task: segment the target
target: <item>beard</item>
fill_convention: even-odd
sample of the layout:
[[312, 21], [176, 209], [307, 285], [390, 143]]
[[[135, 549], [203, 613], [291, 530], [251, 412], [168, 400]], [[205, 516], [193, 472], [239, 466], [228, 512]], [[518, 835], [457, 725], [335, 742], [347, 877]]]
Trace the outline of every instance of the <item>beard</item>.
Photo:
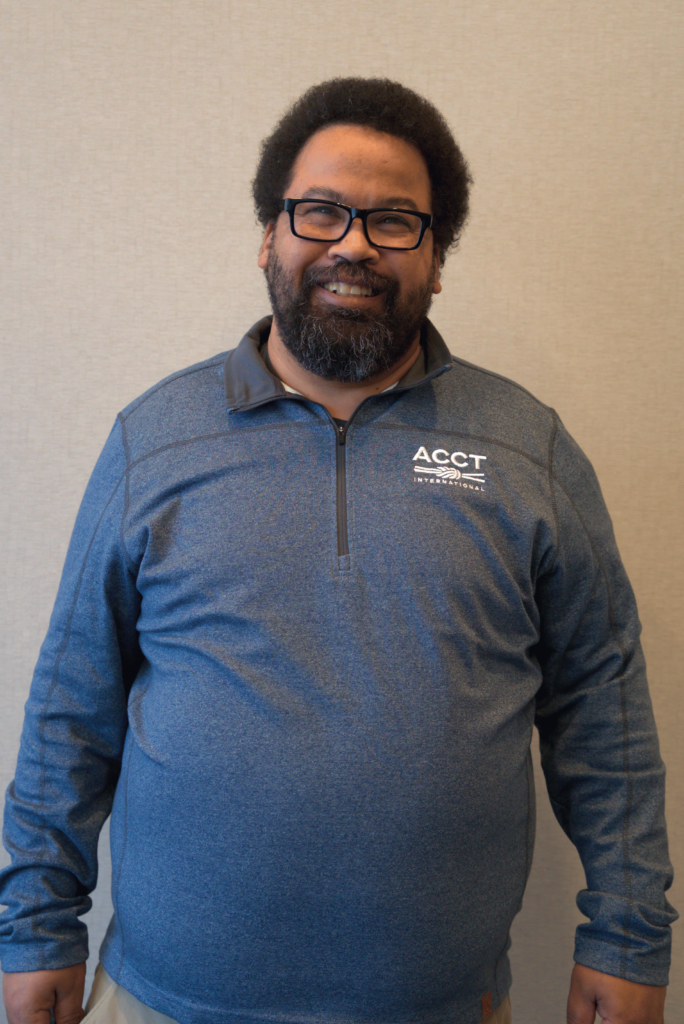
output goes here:
[[[427, 316], [432, 300], [432, 275], [400, 300], [398, 281], [380, 276], [361, 264], [342, 261], [330, 267], [310, 268], [304, 273], [301, 288], [296, 286], [272, 249], [266, 272], [267, 286], [279, 334], [285, 346], [304, 369], [325, 380], [346, 383], [360, 383], [391, 368], [407, 353]], [[314, 287], [335, 280], [369, 287], [374, 291], [384, 293], [384, 307], [380, 312], [312, 302], [311, 294]]]

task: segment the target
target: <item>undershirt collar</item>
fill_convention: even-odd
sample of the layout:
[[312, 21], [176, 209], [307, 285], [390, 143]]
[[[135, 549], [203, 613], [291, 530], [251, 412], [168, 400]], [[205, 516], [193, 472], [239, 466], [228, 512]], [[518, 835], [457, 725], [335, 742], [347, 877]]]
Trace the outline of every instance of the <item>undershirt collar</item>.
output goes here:
[[[400, 380], [395, 382], [380, 393], [384, 394], [400, 386], [410, 384], [419, 379], [425, 374], [426, 370], [427, 355], [421, 332], [421, 345], [423, 357], [418, 357], [406, 373]], [[261, 356], [270, 373], [279, 380], [285, 390], [289, 393], [301, 396], [301, 393], [292, 388], [279, 378], [273, 367], [268, 350], [268, 340], [259, 351]], [[338, 425], [343, 425], [346, 421], [335, 418]]]

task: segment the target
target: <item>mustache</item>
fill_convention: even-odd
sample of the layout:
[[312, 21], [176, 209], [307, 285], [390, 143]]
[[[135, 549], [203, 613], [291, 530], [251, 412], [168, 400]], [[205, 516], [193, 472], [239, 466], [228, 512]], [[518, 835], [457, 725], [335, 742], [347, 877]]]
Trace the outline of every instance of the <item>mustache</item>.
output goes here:
[[359, 264], [347, 262], [340, 262], [328, 267], [309, 268], [302, 277], [303, 292], [308, 293], [313, 286], [321, 286], [334, 281], [338, 281], [350, 285], [362, 285], [369, 288], [375, 292], [385, 292], [393, 290], [394, 282], [376, 273], [369, 268]]

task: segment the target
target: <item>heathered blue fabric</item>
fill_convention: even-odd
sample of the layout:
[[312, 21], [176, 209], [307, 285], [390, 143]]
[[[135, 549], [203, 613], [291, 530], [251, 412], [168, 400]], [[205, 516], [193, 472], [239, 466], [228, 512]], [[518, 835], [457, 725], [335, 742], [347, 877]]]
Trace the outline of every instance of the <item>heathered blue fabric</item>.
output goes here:
[[425, 373], [361, 405], [348, 429], [346, 456], [349, 555], [337, 557], [335, 428], [322, 406], [285, 393], [257, 354], [271, 321], [257, 323], [236, 350], [173, 375], [121, 413], [87, 487], [28, 702], [16, 779], [7, 793], [5, 841], [14, 861], [1, 877], [3, 968], [12, 971], [72, 965], [88, 955], [83, 915], [96, 880], [97, 835], [110, 810], [115, 914], [100, 954], [107, 972], [139, 999], [185, 1024], [287, 1022], [306, 1024], [475, 1024], [486, 992], [497, 1007], [511, 984], [507, 954], [510, 924], [520, 906], [532, 856], [535, 810], [529, 745], [536, 716], [549, 791], [559, 820], [580, 851], [588, 880], [578, 905], [592, 919], [577, 930], [577, 961], [638, 982], [666, 983], [672, 910], [663, 897], [671, 879], [663, 817], [663, 775], [641, 653], [636, 609], [594, 473], [553, 412], [512, 382], [453, 358], [432, 325], [428, 327]]

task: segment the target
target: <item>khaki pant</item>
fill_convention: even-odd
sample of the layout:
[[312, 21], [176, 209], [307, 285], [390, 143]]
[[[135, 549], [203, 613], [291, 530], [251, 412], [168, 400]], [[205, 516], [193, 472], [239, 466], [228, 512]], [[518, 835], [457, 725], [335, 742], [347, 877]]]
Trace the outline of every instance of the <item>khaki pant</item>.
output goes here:
[[[102, 967], [98, 965], [89, 999], [86, 1006], [86, 1016], [80, 1024], [178, 1024], [171, 1018], [143, 1004], [109, 977]], [[486, 1024], [511, 1024], [511, 1012], [509, 996], [503, 1002], [493, 1014], [486, 1018]]]

